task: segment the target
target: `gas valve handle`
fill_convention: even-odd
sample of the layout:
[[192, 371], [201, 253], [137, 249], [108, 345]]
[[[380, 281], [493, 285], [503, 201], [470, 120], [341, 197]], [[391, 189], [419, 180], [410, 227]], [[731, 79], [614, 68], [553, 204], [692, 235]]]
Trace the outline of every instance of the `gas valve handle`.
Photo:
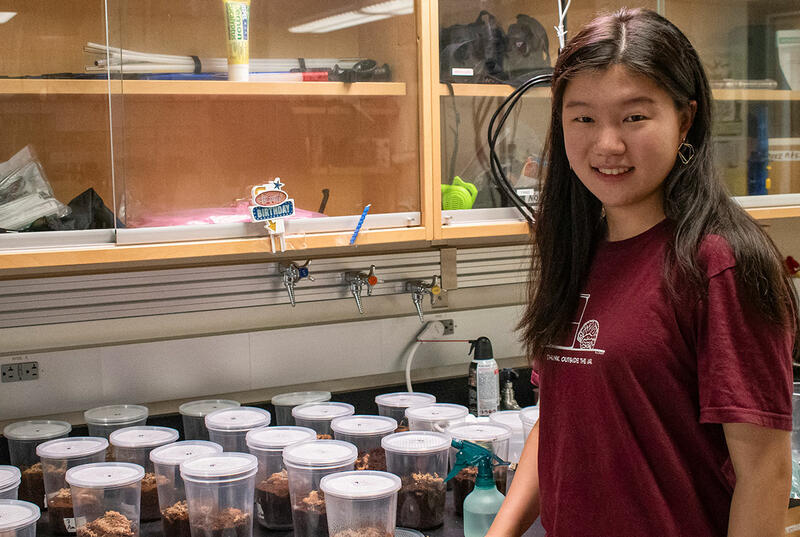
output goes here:
[[300, 266], [293, 262], [282, 263], [278, 266], [282, 276], [283, 284], [287, 291], [292, 307], [296, 306], [294, 290], [295, 286], [300, 279], [307, 278], [311, 281], [315, 281], [313, 277], [309, 275], [309, 271], [307, 267], [310, 261], [306, 261], [306, 263]]
[[345, 272], [344, 277], [349, 286], [350, 291], [356, 302], [357, 307], [360, 314], [364, 314], [361, 298], [361, 292], [364, 285], [367, 285], [367, 295], [370, 296], [372, 291], [372, 287], [378, 283], [378, 279], [375, 274], [375, 265], [371, 265], [368, 273], [356, 271], [349, 271]]

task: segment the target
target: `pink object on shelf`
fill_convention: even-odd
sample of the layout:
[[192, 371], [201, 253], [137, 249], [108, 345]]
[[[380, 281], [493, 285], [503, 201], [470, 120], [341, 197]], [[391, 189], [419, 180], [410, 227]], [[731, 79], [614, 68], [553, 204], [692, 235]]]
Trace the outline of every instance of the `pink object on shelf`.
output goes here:
[[[178, 210], [167, 213], [146, 215], [130, 219], [127, 223], [129, 227], [137, 228], [144, 227], [167, 227], [185, 225], [221, 224], [244, 223], [251, 222], [248, 203], [240, 203], [233, 207], [223, 207], [188, 209]], [[288, 219], [306, 218], [318, 218], [327, 216], [321, 213], [295, 208], [295, 214]]]

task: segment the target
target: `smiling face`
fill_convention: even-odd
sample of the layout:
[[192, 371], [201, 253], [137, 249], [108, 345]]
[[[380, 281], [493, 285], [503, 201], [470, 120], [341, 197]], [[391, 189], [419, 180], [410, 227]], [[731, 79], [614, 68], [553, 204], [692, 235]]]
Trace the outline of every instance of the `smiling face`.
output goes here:
[[602, 202], [606, 212], [610, 240], [617, 240], [642, 232], [664, 218], [663, 199], [663, 183], [675, 163], [679, 146], [691, 126], [692, 104], [679, 111], [670, 95], [649, 78], [635, 73], [618, 64], [601, 71], [591, 71], [579, 74], [568, 82], [563, 96], [562, 122], [566, 152], [572, 169], [584, 185]]

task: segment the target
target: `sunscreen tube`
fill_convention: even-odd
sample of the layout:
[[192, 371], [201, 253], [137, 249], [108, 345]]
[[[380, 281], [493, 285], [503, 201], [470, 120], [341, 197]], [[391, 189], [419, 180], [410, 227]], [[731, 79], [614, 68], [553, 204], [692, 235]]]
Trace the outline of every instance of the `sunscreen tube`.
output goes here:
[[227, 34], [228, 80], [233, 81], [249, 81], [249, 22], [250, 0], [223, 0], [226, 18]]

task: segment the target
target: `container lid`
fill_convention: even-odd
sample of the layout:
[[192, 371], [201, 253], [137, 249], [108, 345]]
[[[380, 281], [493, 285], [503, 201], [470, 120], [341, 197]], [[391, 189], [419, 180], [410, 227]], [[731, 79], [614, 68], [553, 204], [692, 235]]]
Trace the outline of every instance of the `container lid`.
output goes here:
[[65, 479], [69, 485], [86, 488], [109, 488], [127, 486], [141, 481], [144, 476], [144, 468], [137, 464], [118, 462], [102, 462], [77, 466], [67, 470]]
[[427, 454], [447, 450], [450, 446], [450, 438], [446, 435], [438, 432], [426, 431], [410, 431], [395, 433], [382, 438], [381, 445], [384, 450], [393, 452], [409, 454]]
[[19, 484], [21, 480], [21, 472], [17, 467], [13, 466], [2, 465], [0, 468], [0, 491]]
[[137, 422], [148, 417], [148, 407], [137, 405], [122, 404], [105, 406], [90, 409], [84, 412], [84, 418], [88, 424], [97, 425], [117, 425]]
[[35, 523], [40, 517], [40, 509], [34, 504], [29, 502], [17, 500], [5, 499], [0, 501], [0, 532], [8, 532], [28, 526]]
[[312, 429], [304, 427], [292, 426], [277, 426], [273, 427], [263, 427], [249, 431], [246, 436], [246, 441], [248, 448], [259, 450], [280, 450], [290, 445], [301, 442], [310, 441], [316, 439], [317, 433]]
[[328, 421], [338, 417], [353, 415], [355, 411], [353, 405], [339, 402], [319, 402], [315, 403], [309, 403], [294, 407], [292, 410], [292, 417], [310, 420], [315, 420]]
[[396, 527], [394, 537], [425, 537], [423, 533], [422, 533], [417, 530], [406, 528]]
[[520, 410], [506, 410], [504, 411], [499, 411], [491, 413], [489, 416], [491, 422], [504, 424], [512, 429], [515, 433], [519, 433], [523, 431], [522, 423], [520, 415]]
[[512, 430], [509, 426], [499, 423], [460, 423], [449, 426], [446, 430], [447, 434], [458, 440], [465, 440], [479, 442], [489, 442], [506, 440], [510, 438], [512, 434]]
[[257, 470], [258, 462], [257, 458], [250, 454], [230, 452], [191, 458], [186, 460], [180, 464], [181, 477], [185, 479], [230, 478], [242, 477]]
[[358, 435], [369, 436], [392, 433], [397, 429], [397, 421], [390, 417], [363, 415], [354, 415], [336, 418], [331, 423], [331, 429], [336, 433], [341, 433], [351, 435]]
[[114, 447], [133, 448], [148, 448], [157, 447], [177, 441], [179, 437], [178, 431], [174, 429], [166, 427], [150, 426], [133, 426], [119, 429], [111, 433], [109, 437], [110, 442]]
[[347, 442], [335, 440], [316, 440], [297, 444], [286, 447], [283, 452], [283, 458], [285, 463], [302, 466], [319, 467], [341, 466], [354, 463], [358, 455], [356, 446]]
[[528, 425], [534, 425], [539, 418], [540, 406], [530, 406], [523, 408], [520, 412], [520, 418], [522, 422]]
[[20, 440], [24, 441], [35, 440], [47, 440], [68, 435], [72, 428], [70, 424], [64, 421], [46, 420], [30, 420], [10, 424], [5, 427], [3, 431], [3, 435], [10, 440]]
[[379, 395], [375, 397], [375, 403], [382, 406], [401, 408], [408, 408], [414, 406], [418, 406], [436, 403], [436, 397], [430, 394], [419, 392], [396, 392], [392, 393]]
[[430, 405], [408, 408], [405, 413], [407, 418], [411, 418], [423, 421], [427, 421], [458, 420], [466, 417], [468, 413], [468, 409], [461, 405], [445, 403], [435, 403]]
[[245, 431], [269, 425], [271, 420], [271, 416], [269, 412], [260, 408], [244, 406], [217, 410], [205, 416], [205, 424], [208, 429], [219, 431]]
[[271, 401], [274, 406], [297, 406], [303, 404], [314, 402], [320, 402], [329, 401], [331, 397], [331, 393], [327, 391], [305, 391], [301, 392], [293, 392], [281, 394], [274, 396]]
[[216, 399], [211, 399], [207, 400], [201, 400], [188, 402], [179, 406], [179, 414], [192, 417], [203, 417], [217, 410], [228, 408], [239, 407], [240, 403], [234, 400]]
[[359, 500], [377, 499], [395, 494], [401, 487], [401, 481], [399, 477], [391, 473], [379, 471], [346, 471], [327, 475], [320, 481], [320, 487], [325, 495], [339, 498]]
[[158, 447], [150, 452], [150, 460], [156, 464], [173, 465], [178, 465], [186, 459], [196, 456], [205, 456], [220, 453], [224, 450], [219, 444], [212, 442], [201, 440], [188, 440], [173, 443]]
[[39, 457], [51, 459], [69, 459], [88, 456], [105, 451], [109, 444], [107, 439], [98, 437], [70, 437], [47, 441], [37, 446], [36, 453]]

